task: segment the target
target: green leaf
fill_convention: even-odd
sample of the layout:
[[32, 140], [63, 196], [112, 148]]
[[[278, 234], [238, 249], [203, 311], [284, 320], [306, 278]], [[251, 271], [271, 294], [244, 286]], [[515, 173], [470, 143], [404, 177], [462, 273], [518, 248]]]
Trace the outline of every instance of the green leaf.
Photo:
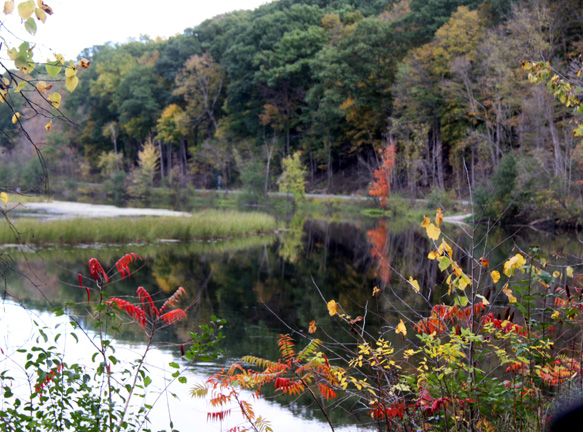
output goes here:
[[183, 376], [182, 376], [178, 378], [178, 380], [180, 383], [185, 384], [187, 383], [187, 378]]
[[445, 256], [440, 256], [442, 257], [438, 257], [437, 259], [439, 263], [439, 269], [442, 271], [446, 270], [451, 264], [451, 259]]
[[25, 30], [32, 35], [35, 35], [37, 31], [37, 26], [35, 21], [34, 18], [31, 17], [27, 19], [26, 20], [24, 23]]
[[462, 296], [457, 298], [456, 298], [454, 302], [458, 305], [463, 307], [467, 306], [467, 305], [469, 302], [467, 298], [468, 297]]
[[180, 367], [177, 363], [173, 362], [170, 362], [169, 366], [173, 368], [179, 369]]
[[150, 377], [148, 376], [147, 375], [144, 379], [144, 386], [146, 387], [150, 385], [152, 381]]

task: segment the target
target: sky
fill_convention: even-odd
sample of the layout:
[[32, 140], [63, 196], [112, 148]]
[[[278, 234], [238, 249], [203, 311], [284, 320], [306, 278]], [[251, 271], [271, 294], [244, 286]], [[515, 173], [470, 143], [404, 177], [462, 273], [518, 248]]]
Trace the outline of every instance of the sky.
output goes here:
[[[75, 59], [82, 49], [112, 41], [122, 43], [131, 38], [139, 39], [140, 35], [147, 35], [153, 38], [160, 36], [166, 38], [181, 33], [187, 28], [196, 26], [205, 20], [226, 12], [243, 9], [253, 9], [272, 0], [136, 0], [45, 0], [45, 3], [53, 9], [54, 14], [48, 17], [45, 24], [37, 21], [38, 30], [35, 39], [38, 43], [36, 50], [43, 56], [50, 54], [49, 47], [55, 52], [61, 54], [67, 59]], [[11, 31], [21, 26], [20, 22], [5, 23]]]

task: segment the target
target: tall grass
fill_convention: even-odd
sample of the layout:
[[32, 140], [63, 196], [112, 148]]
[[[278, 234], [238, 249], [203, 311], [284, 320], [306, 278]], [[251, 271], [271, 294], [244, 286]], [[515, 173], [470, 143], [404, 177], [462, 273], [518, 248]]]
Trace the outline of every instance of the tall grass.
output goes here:
[[[164, 239], [170, 239], [183, 241], [202, 240], [236, 237], [269, 232], [275, 230], [276, 224], [274, 217], [260, 213], [242, 213], [231, 211], [208, 210], [196, 213], [189, 217], [155, 217], [133, 218], [75, 219], [42, 222], [38, 220], [22, 219], [14, 222], [20, 242], [31, 244], [61, 244], [100, 243], [149, 243]], [[7, 244], [16, 243], [15, 234], [5, 221], [0, 226], [0, 243]]]

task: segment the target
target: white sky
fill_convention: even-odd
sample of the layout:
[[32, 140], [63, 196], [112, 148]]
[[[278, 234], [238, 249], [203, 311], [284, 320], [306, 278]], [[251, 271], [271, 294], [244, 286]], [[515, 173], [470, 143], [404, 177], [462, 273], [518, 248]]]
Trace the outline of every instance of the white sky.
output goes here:
[[[37, 21], [38, 31], [35, 39], [27, 35], [26, 40], [36, 40], [40, 43], [35, 50], [46, 58], [50, 52], [42, 47], [50, 47], [54, 52], [62, 54], [67, 59], [75, 59], [82, 49], [108, 42], [125, 42], [130, 38], [138, 38], [142, 35], [169, 37], [181, 33], [187, 28], [196, 26], [205, 20], [226, 12], [243, 9], [253, 9], [272, 0], [137, 0], [45, 0], [45, 4], [53, 8], [54, 14], [48, 17], [45, 24]], [[15, 17], [9, 17], [14, 20], [5, 22], [10, 30], [15, 30], [15, 27], [22, 27]]]

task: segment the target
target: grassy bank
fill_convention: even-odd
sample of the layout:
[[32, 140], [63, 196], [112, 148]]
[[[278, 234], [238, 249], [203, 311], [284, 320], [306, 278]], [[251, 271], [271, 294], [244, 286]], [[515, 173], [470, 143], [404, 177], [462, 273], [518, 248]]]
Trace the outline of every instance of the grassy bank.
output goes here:
[[[140, 218], [76, 219], [41, 222], [37, 220], [23, 219], [14, 222], [20, 241], [31, 244], [68, 244], [93, 243], [149, 243], [164, 239], [187, 241], [238, 237], [275, 231], [276, 222], [273, 217], [260, 213], [243, 213], [232, 211], [223, 211], [209, 210], [196, 213], [189, 217], [148, 217]], [[16, 242], [14, 231], [5, 223], [0, 225], [0, 243], [8, 244]]]

